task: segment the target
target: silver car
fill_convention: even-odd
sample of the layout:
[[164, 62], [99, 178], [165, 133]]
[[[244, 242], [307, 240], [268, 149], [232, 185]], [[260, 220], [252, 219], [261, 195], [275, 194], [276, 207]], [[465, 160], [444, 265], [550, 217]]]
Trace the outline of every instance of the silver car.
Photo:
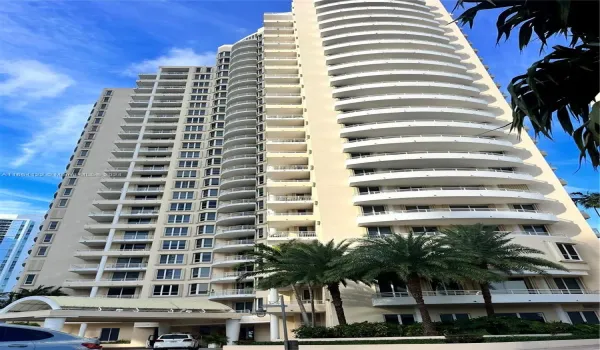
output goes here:
[[0, 350], [13, 350], [17, 349], [30, 350], [34, 349], [47, 350], [79, 350], [102, 349], [102, 347], [97, 339], [82, 338], [62, 332], [39, 327], [35, 327], [5, 324], [0, 324]]

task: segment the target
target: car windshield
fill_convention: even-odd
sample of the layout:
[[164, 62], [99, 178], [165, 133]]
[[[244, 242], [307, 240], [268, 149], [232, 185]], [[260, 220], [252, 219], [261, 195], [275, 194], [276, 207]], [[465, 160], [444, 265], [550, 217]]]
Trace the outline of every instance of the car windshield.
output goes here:
[[167, 335], [163, 335], [159, 338], [162, 339], [188, 339], [188, 337], [190, 336], [181, 334], [182, 335], [176, 334], [171, 334]]

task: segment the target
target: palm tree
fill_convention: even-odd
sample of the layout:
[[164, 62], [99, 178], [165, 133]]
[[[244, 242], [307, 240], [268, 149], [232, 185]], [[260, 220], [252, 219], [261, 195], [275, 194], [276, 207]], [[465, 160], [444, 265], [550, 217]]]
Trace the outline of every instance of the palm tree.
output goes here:
[[294, 293], [301, 312], [302, 321], [306, 324], [310, 324], [307, 313], [300, 295], [298, 284], [305, 282], [305, 274], [301, 265], [289, 260], [287, 257], [291, 249], [298, 243], [291, 241], [291, 242], [272, 247], [261, 243], [255, 246], [255, 250], [246, 254], [255, 258], [254, 265], [254, 270], [243, 273], [238, 279], [239, 280], [249, 277], [261, 276], [256, 287], [262, 289], [281, 288], [290, 286]]
[[361, 282], [366, 283], [366, 280], [361, 278], [355, 273], [356, 269], [348, 268], [350, 265], [343, 264], [342, 262], [347, 260], [342, 258], [350, 252], [350, 243], [344, 240], [336, 244], [333, 239], [326, 243], [315, 241], [308, 243], [297, 243], [290, 249], [289, 254], [290, 263], [294, 263], [300, 265], [305, 274], [303, 280], [309, 284], [309, 292], [312, 296], [311, 286], [325, 286], [331, 296], [332, 303], [336, 312], [339, 324], [343, 325], [347, 324], [340, 289], [340, 285], [346, 286], [348, 281]]
[[[470, 226], [458, 226], [441, 231], [444, 235], [439, 241], [451, 248], [457, 254], [467, 260], [472, 267], [481, 270], [477, 273], [470, 272], [463, 275], [462, 279], [467, 279], [479, 284], [485, 304], [485, 308], [488, 316], [492, 316], [494, 311], [490, 289], [490, 282], [504, 279], [506, 275], [510, 275], [515, 272], [530, 271], [543, 274], [545, 268], [567, 270], [558, 264], [545, 259], [533, 256], [535, 254], [543, 254], [541, 251], [513, 243], [509, 232], [499, 232], [482, 225], [478, 224]], [[504, 276], [498, 273], [504, 273]]]
[[359, 269], [366, 279], [376, 279], [380, 276], [393, 274], [407, 283], [408, 292], [416, 301], [422, 320], [425, 335], [436, 335], [427, 306], [424, 301], [422, 287], [422, 281], [440, 280], [445, 281], [452, 279], [458, 271], [468, 269], [468, 265], [461, 268], [462, 264], [461, 260], [452, 253], [434, 237], [410, 233], [406, 236], [400, 235], [392, 235], [375, 238], [367, 238], [359, 240], [361, 244], [346, 258], [352, 262], [348, 265]]
[[600, 193], [596, 192], [591, 192], [593, 193], [587, 192], [585, 195], [581, 192], [574, 192], [570, 194], [571, 198], [575, 204], [580, 205], [586, 209], [593, 209], [599, 217], [600, 215], [598, 209], [600, 206]]
[[28, 289], [22, 288], [16, 292], [10, 292], [5, 294], [3, 299], [0, 303], [0, 310], [15, 301], [26, 297], [35, 296], [66, 296], [67, 294], [62, 291], [61, 287], [57, 287], [41, 285], [33, 289]]

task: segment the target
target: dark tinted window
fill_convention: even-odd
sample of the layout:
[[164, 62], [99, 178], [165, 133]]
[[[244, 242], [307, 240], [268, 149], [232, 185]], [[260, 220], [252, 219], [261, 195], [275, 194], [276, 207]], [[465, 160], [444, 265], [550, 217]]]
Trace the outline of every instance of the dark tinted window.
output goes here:
[[21, 341], [33, 341], [47, 339], [54, 336], [50, 333], [39, 330], [34, 330], [22, 328], [14, 327], [0, 327], [0, 342]]
[[531, 320], [536, 321], [545, 322], [545, 321], [541, 313], [520, 313], [521, 320], [522, 319]]
[[164, 335], [159, 337], [159, 339], [188, 339], [189, 337], [188, 335], [182, 334], [180, 335], [176, 334], [173, 334], [169, 335]]
[[395, 324], [399, 324], [399, 320], [397, 315], [395, 314], [385, 314], [384, 317], [385, 323]]

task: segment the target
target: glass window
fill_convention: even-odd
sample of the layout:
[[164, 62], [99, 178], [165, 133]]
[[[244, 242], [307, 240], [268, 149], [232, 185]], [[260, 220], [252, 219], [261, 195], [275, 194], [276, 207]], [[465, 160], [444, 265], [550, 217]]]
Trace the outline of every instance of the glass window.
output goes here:
[[208, 283], [197, 283], [193, 284], [190, 284], [190, 295], [207, 295], [208, 293]]
[[186, 241], [184, 240], [166, 240], [162, 241], [162, 249], [167, 250], [182, 250], [186, 249]]
[[53, 235], [54, 234], [45, 234], [43, 237], [42, 243], [50, 243], [52, 241]]
[[177, 296], [179, 293], [179, 285], [155, 285], [153, 291], [153, 295], [156, 296]]
[[536, 321], [545, 322], [545, 320], [542, 313], [519, 313], [520, 318], [523, 319]]
[[559, 250], [561, 254], [565, 260], [571, 260], [580, 261], [582, 260], [579, 255], [575, 248], [575, 245], [573, 244], [560, 243], [556, 243]]
[[544, 225], [522, 225], [522, 228], [524, 232], [530, 235], [540, 235], [547, 236], [549, 235], [548, 231]]
[[210, 252], [203, 252], [199, 253], [195, 253], [193, 256], [193, 263], [210, 263], [212, 259], [212, 253]]
[[23, 283], [23, 285], [32, 285], [35, 279], [36, 275], [34, 274], [27, 274]]
[[157, 275], [156, 279], [161, 280], [178, 280], [182, 278], [182, 270], [180, 269], [158, 269], [157, 271]]
[[37, 250], [36, 256], [45, 256], [47, 255], [48, 247], [44, 246], [40, 246], [42, 247], [38, 247], [38, 252]]
[[195, 268], [192, 268], [191, 271], [191, 278], [206, 278], [210, 277], [210, 268], [208, 267], [199, 267]]
[[60, 199], [58, 205], [58, 207], [66, 207], [68, 202], [68, 199]]
[[70, 196], [72, 194], [73, 190], [72, 188], [65, 188], [63, 191], [62, 195], [65, 196]]
[[167, 236], [187, 236], [189, 231], [188, 227], [167, 227], [166, 229], [165, 227], [164, 235]]
[[57, 221], [50, 221], [47, 228], [49, 230], [56, 230], [58, 228], [59, 222]]
[[183, 264], [184, 260], [184, 255], [182, 254], [162, 254], [164, 255], [160, 255], [159, 262], [161, 264]]
[[196, 248], [212, 248], [213, 244], [213, 239], [211, 238], [204, 238], [200, 239], [197, 239], [196, 242]]

